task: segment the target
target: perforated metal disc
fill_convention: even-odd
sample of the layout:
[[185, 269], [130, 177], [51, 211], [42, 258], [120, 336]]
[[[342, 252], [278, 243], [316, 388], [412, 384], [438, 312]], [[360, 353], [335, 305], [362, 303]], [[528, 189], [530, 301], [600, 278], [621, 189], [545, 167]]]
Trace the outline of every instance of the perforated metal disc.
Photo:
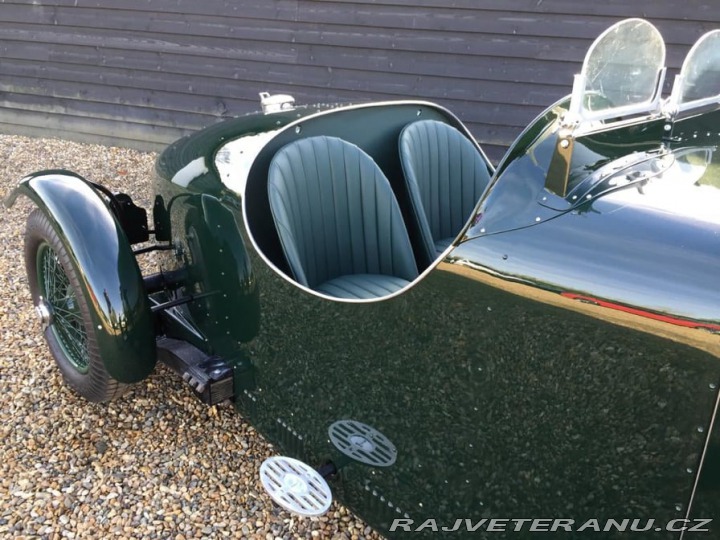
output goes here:
[[302, 516], [319, 516], [325, 514], [328, 510], [332, 501], [332, 496], [330, 488], [322, 476], [310, 466], [298, 460], [288, 457], [276, 456], [265, 459], [260, 468], [260, 479], [263, 486], [273, 500], [284, 509]]
[[397, 449], [390, 440], [377, 430], [363, 423], [352, 420], [340, 420], [331, 425], [328, 432], [331, 441], [336, 448], [345, 455], [355, 460], [368, 465], [379, 467], [386, 467], [394, 464], [397, 456]]

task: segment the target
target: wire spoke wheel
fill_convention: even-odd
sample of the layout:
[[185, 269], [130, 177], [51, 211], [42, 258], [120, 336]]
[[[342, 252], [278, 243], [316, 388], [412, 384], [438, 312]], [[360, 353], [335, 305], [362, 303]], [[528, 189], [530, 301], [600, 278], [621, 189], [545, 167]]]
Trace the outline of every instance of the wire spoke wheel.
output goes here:
[[47, 244], [43, 243], [37, 251], [37, 262], [38, 280], [42, 297], [48, 305], [52, 316], [52, 321], [50, 328], [71, 364], [81, 373], [87, 373], [89, 365], [88, 340], [75, 293], [55, 251]]
[[101, 357], [98, 345], [101, 330], [93, 322], [93, 315], [85, 295], [86, 282], [81, 270], [76, 268], [71, 250], [65, 243], [65, 237], [58, 232], [42, 210], [36, 209], [28, 217], [25, 239], [25, 263], [30, 289], [49, 349], [67, 385], [87, 400], [97, 402], [114, 399], [122, 395], [128, 386], [119, 382], [108, 373]]

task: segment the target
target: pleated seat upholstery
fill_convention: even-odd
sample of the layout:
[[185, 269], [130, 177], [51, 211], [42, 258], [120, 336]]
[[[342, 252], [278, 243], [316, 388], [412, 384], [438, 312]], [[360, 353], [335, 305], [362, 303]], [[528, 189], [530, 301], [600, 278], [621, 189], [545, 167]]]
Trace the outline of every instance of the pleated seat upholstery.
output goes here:
[[418, 272], [408, 234], [397, 202], [387, 179], [374, 161], [359, 148], [338, 138], [321, 136], [303, 139], [285, 146], [274, 156], [269, 169], [268, 192], [271, 211], [286, 260], [296, 281], [314, 290], [340, 298], [370, 299], [385, 296], [401, 289], [417, 276]]
[[404, 128], [400, 135], [399, 146], [401, 162], [408, 191], [421, 234], [427, 262], [431, 262], [454, 241], [471, 215], [474, 208], [490, 179], [488, 168], [480, 152], [467, 137], [451, 126], [434, 120], [425, 120], [412, 123]]

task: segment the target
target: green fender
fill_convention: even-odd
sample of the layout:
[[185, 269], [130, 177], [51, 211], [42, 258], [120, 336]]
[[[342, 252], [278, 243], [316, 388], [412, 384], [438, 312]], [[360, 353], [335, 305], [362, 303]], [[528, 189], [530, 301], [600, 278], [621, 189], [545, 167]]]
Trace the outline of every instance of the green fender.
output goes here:
[[23, 179], [6, 201], [6, 206], [11, 207], [19, 195], [26, 195], [47, 215], [67, 248], [83, 285], [82, 293], [91, 309], [95, 336], [107, 372], [115, 379], [123, 383], [133, 383], [142, 380], [153, 371], [156, 361], [156, 351], [153, 318], [140, 271], [125, 233], [98, 193], [80, 176], [65, 169], [35, 173]]

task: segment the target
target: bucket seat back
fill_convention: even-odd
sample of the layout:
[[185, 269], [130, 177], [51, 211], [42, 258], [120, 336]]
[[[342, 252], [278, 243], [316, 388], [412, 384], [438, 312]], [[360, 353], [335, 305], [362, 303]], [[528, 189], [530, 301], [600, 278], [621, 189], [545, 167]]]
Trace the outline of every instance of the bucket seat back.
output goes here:
[[344, 298], [375, 298], [390, 294], [404, 287], [419, 274], [405, 225], [397, 202], [387, 179], [372, 158], [356, 146], [335, 137], [320, 136], [302, 139], [283, 147], [274, 157], [269, 168], [268, 193], [272, 215], [288, 265], [296, 281], [310, 288], [329, 295]]
[[451, 126], [434, 120], [425, 120], [412, 123], [405, 127], [401, 133], [399, 143], [401, 162], [413, 210], [417, 218], [428, 263], [434, 261], [440, 253], [446, 249], [457, 236], [469, 218], [479, 198], [489, 183], [490, 177], [487, 164], [479, 151], [467, 137]]

